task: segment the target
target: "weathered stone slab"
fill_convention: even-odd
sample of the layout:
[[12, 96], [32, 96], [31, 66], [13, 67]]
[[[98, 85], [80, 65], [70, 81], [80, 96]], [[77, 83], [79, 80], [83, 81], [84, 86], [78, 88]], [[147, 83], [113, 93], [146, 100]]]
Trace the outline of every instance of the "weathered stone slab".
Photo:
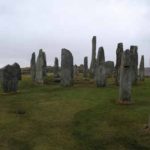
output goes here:
[[96, 65], [96, 36], [93, 36], [92, 41], [92, 55], [91, 60], [90, 71], [90, 75], [93, 79], [95, 75]]
[[96, 83], [97, 87], [105, 87], [106, 85], [106, 74], [105, 63], [102, 64], [98, 66], [97, 65], [96, 72], [96, 77], [95, 75]]
[[22, 80], [22, 75], [20, 65], [17, 63], [15, 63], [11, 66], [13, 66], [17, 73], [17, 76], [18, 80]]
[[30, 72], [32, 80], [33, 81], [35, 81], [36, 75], [36, 58], [35, 53], [36, 52], [32, 53], [30, 64], [30, 70], [31, 68]]
[[84, 57], [84, 62], [83, 73], [83, 77], [86, 77], [84, 78], [88, 77], [88, 57]]
[[123, 43], [118, 43], [116, 51], [116, 60], [115, 73], [115, 77], [116, 85], [119, 85], [120, 83], [120, 74], [121, 60], [123, 52]]
[[44, 78], [46, 75], [47, 70], [46, 69], [46, 57], [45, 52], [42, 51], [44, 50], [40, 49], [39, 52], [38, 59], [37, 57], [36, 70], [36, 82], [39, 83], [43, 84], [44, 82]]
[[106, 76], [109, 77], [113, 75], [115, 70], [114, 63], [113, 61], [106, 61], [105, 64], [106, 72]]
[[73, 84], [73, 58], [72, 53], [68, 50], [63, 48], [61, 52], [61, 85], [64, 86], [72, 86]]
[[96, 65], [99, 65], [105, 62], [104, 48], [102, 47], [100, 47], [98, 51], [97, 60], [96, 61]]
[[8, 65], [1, 69], [1, 85], [4, 93], [15, 92], [17, 92], [18, 88], [18, 81], [21, 80], [21, 70], [19, 64], [15, 63], [12, 65]]
[[138, 76], [138, 51], [137, 53], [138, 47], [136, 46], [132, 46], [130, 47], [130, 51], [131, 57], [130, 55], [131, 59], [131, 78], [132, 84], [137, 84]]
[[54, 78], [59, 78], [60, 77], [59, 72], [59, 62], [57, 57], [55, 57], [54, 66]]
[[106, 85], [106, 73], [105, 62], [105, 58], [104, 51], [103, 47], [100, 47], [98, 51], [97, 59], [96, 64], [96, 71], [95, 75], [96, 83], [97, 87], [105, 87]]
[[145, 70], [144, 63], [144, 54], [143, 56], [142, 54], [141, 59], [139, 70], [139, 79], [142, 81], [144, 81], [144, 74]]
[[131, 88], [132, 84], [131, 77], [131, 59], [130, 52], [129, 50], [125, 50], [127, 51], [123, 52], [121, 64], [120, 80], [119, 96], [120, 100], [120, 102], [124, 104], [128, 104], [131, 103]]

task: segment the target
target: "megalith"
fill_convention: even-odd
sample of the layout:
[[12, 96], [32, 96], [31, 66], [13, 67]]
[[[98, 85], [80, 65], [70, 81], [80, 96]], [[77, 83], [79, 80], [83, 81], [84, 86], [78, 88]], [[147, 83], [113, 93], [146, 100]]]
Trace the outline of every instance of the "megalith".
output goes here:
[[126, 49], [128, 50], [124, 51], [122, 56], [121, 63], [120, 81], [119, 93], [119, 97], [120, 103], [124, 104], [128, 104], [131, 103], [131, 88], [132, 84], [131, 77], [131, 61], [130, 50]]
[[73, 84], [73, 58], [72, 53], [68, 50], [64, 48], [63, 48], [61, 52], [61, 85], [64, 86], [72, 86]]
[[118, 43], [116, 51], [116, 60], [115, 73], [115, 79], [116, 85], [119, 85], [120, 83], [120, 72], [121, 62], [123, 50], [123, 43]]
[[30, 72], [32, 80], [33, 81], [35, 81], [36, 75], [36, 59], [35, 52], [33, 52], [31, 57], [30, 66]]
[[137, 84], [138, 76], [138, 50], [137, 52], [138, 48], [137, 46], [132, 46], [130, 47], [130, 51], [131, 57], [130, 55], [131, 59], [131, 78], [132, 84]]
[[84, 78], [88, 77], [88, 57], [84, 57], [84, 61], [83, 72], [83, 77], [86, 77]]
[[105, 58], [104, 51], [103, 47], [100, 47], [97, 55], [96, 65], [96, 69], [95, 78], [97, 87], [105, 87], [106, 85], [106, 75], [105, 62]]
[[1, 80], [2, 88], [4, 93], [17, 92], [18, 88], [18, 81], [21, 80], [21, 69], [18, 63], [14, 63], [13, 65], [8, 65], [1, 69]]
[[44, 82], [44, 78], [46, 75], [46, 68], [47, 70], [46, 65], [46, 58], [45, 51], [44, 53], [42, 49], [40, 49], [39, 52], [38, 59], [37, 57], [36, 70], [36, 82], [39, 83], [43, 84]]
[[54, 66], [54, 78], [59, 78], [60, 77], [59, 72], [59, 62], [57, 57], [55, 57]]
[[144, 81], [144, 74], [145, 70], [144, 63], [144, 55], [142, 55], [141, 58], [139, 70], [139, 77], [140, 81]]
[[95, 76], [96, 62], [96, 36], [93, 36], [92, 41], [92, 54], [90, 68], [90, 76], [93, 78]]

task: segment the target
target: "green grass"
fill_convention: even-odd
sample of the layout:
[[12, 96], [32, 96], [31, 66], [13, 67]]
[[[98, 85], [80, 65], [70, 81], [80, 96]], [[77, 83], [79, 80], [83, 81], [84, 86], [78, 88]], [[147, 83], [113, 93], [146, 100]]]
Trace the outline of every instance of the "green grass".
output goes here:
[[0, 150], [150, 150], [150, 131], [144, 129], [144, 125], [148, 123], [148, 118], [150, 114], [150, 79], [147, 78], [146, 80], [133, 87], [132, 94], [132, 98], [135, 103], [132, 105], [120, 105], [117, 103], [118, 99], [118, 87], [114, 85], [112, 80], [108, 81], [108, 86], [105, 88], [97, 88], [92, 80], [84, 80], [80, 78], [76, 79], [74, 87], [63, 88], [57, 83], [53, 83], [52, 81], [48, 81], [49, 84], [45, 85], [37, 85], [33, 84], [27, 75], [20, 84], [19, 93], [6, 95], [0, 94]]

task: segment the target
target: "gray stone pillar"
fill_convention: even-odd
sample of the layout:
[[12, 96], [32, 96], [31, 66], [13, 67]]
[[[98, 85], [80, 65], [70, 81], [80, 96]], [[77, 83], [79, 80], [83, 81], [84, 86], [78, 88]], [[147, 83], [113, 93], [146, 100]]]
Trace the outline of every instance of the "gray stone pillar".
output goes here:
[[55, 57], [54, 66], [54, 78], [59, 78], [60, 77], [59, 74], [59, 62], [57, 57]]
[[44, 82], [44, 78], [46, 75], [46, 59], [45, 54], [41, 48], [39, 51], [38, 59], [37, 57], [36, 70], [36, 82], [39, 83], [43, 84]]
[[130, 47], [131, 61], [131, 78], [132, 84], [137, 84], [138, 76], [138, 51], [137, 53], [138, 47], [136, 46], [132, 46]]
[[98, 51], [97, 60], [96, 59], [96, 64], [99, 65], [105, 62], [104, 48], [102, 47], [100, 47]]
[[61, 52], [61, 85], [64, 86], [72, 86], [73, 84], [73, 58], [72, 53], [68, 50], [63, 48]]
[[106, 75], [105, 62], [105, 58], [104, 51], [103, 47], [100, 47], [98, 52], [96, 64], [96, 71], [95, 75], [96, 83], [97, 87], [105, 87], [106, 85]]
[[33, 81], [35, 81], [36, 73], [36, 58], [35, 53], [36, 52], [32, 53], [30, 64], [30, 72], [32, 80]]
[[116, 51], [116, 60], [115, 73], [115, 79], [116, 85], [119, 85], [120, 83], [120, 73], [121, 61], [123, 50], [123, 43], [118, 43]]
[[88, 77], [88, 57], [84, 57], [84, 62], [83, 73], [83, 77], [86, 77], [84, 78]]
[[119, 95], [120, 103], [124, 104], [128, 104], [131, 103], [131, 84], [132, 86], [131, 77], [131, 61], [130, 52], [129, 50], [125, 50], [127, 51], [123, 52], [121, 63], [120, 81]]
[[96, 36], [93, 36], [92, 41], [92, 55], [91, 60], [90, 71], [90, 75], [93, 79], [95, 75], [96, 63]]
[[141, 59], [139, 70], [139, 77], [140, 81], [144, 81], [144, 73], [145, 69], [144, 64], [144, 54], [143, 56], [142, 54]]

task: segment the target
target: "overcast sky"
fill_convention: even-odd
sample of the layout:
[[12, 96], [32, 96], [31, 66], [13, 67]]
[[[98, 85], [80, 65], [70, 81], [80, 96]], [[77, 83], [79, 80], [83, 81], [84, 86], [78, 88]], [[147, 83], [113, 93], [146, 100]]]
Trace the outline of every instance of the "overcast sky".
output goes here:
[[83, 57], [88, 56], [90, 63], [91, 59], [91, 40], [93, 35], [97, 36], [97, 50], [99, 46], [104, 46], [106, 60], [111, 60], [115, 61], [117, 43], [122, 42], [124, 43], [124, 49], [128, 48], [132, 45], [138, 45], [139, 58], [143, 53], [145, 56], [145, 65], [150, 66], [150, 0], [0, 0], [0, 67], [2, 67], [9, 63], [18, 62], [22, 67], [31, 65], [30, 64], [31, 53], [35, 51], [38, 55], [38, 51], [41, 47], [46, 52], [48, 65], [53, 65], [54, 59], [56, 56], [60, 59], [62, 47], [70, 50], [74, 57], [74, 63], [79, 64], [83, 63]]

